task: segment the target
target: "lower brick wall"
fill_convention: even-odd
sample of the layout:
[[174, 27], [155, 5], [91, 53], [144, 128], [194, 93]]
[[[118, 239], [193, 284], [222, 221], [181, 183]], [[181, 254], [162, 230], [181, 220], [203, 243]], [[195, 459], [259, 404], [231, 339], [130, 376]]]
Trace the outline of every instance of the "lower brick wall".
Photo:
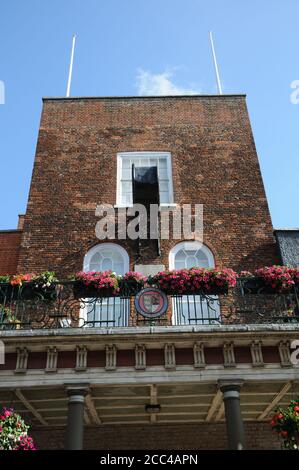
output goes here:
[[[157, 425], [136, 426], [138, 425], [119, 426], [107, 425], [100, 428], [95, 428], [89, 427], [85, 429], [84, 449], [93, 450], [137, 450], [137, 449], [148, 450], [219, 450], [227, 448], [226, 430], [224, 423], [219, 423], [215, 424], [211, 424]], [[277, 437], [273, 435], [268, 423], [262, 423], [252, 422], [250, 423], [245, 423], [246, 448], [250, 450], [257, 449], [267, 450], [271, 449], [280, 449], [280, 443]], [[32, 430], [31, 434], [34, 438], [39, 449], [63, 449], [64, 445], [64, 438], [65, 430], [61, 428], [52, 429]]]

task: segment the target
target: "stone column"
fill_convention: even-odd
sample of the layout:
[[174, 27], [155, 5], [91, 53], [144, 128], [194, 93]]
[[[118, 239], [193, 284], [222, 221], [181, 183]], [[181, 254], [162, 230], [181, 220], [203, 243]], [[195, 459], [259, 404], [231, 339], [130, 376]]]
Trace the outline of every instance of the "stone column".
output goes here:
[[66, 432], [65, 441], [65, 450], [83, 450], [84, 417], [84, 406], [85, 396], [88, 391], [88, 386], [84, 385], [79, 386], [73, 386], [67, 387], [67, 393], [69, 398], [68, 403], [68, 411]]
[[244, 449], [244, 427], [241, 413], [240, 402], [240, 389], [244, 381], [222, 381], [218, 381], [219, 387], [223, 394], [226, 422], [228, 441], [228, 445], [229, 449], [238, 450]]

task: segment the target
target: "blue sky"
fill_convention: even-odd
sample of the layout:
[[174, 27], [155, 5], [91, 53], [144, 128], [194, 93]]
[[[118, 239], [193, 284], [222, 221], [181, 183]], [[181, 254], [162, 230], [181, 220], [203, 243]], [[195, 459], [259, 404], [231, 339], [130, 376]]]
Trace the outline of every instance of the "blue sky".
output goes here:
[[274, 227], [299, 227], [297, 195], [299, 169], [298, 142], [299, 105], [291, 104], [291, 82], [299, 79], [298, 34], [299, 0], [96, 0], [2, 0], [0, 18], [0, 80], [5, 84], [5, 104], [0, 104], [1, 197], [0, 229], [16, 228], [17, 214], [25, 212], [29, 188], [39, 124], [42, 96], [65, 96], [72, 33], [76, 32], [77, 36], [71, 95], [76, 96], [134, 95], [138, 94], [196, 92], [207, 94], [216, 92], [214, 73], [207, 31], [212, 30], [225, 94], [246, 92], [248, 106]]

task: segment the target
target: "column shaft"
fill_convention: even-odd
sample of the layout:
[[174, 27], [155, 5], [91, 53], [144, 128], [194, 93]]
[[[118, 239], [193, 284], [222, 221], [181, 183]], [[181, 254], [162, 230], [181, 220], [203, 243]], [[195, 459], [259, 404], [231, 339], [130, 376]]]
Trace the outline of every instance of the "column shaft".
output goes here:
[[65, 446], [66, 450], [82, 450], [83, 448], [84, 419], [84, 398], [87, 390], [69, 390], [68, 393], [69, 397], [68, 410], [67, 424], [66, 433]]
[[244, 427], [241, 413], [240, 402], [240, 385], [233, 385], [220, 386], [221, 390], [223, 393], [223, 397], [225, 409], [226, 425], [227, 428], [228, 444], [229, 449], [240, 450], [244, 449], [245, 442], [244, 431]]

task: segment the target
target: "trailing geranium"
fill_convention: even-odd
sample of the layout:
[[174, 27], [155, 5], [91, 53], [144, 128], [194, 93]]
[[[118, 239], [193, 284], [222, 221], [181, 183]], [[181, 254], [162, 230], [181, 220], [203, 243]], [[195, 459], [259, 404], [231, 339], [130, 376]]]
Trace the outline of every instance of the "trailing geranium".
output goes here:
[[75, 274], [75, 280], [81, 282], [84, 286], [93, 288], [100, 291], [111, 291], [115, 296], [119, 291], [119, 282], [120, 278], [115, 273], [110, 270], [106, 271], [100, 272], [95, 271], [87, 272], [79, 272]]
[[36, 450], [36, 448], [32, 438], [28, 436], [29, 426], [25, 424], [24, 419], [11, 408], [3, 408], [2, 412], [0, 415], [0, 450]]
[[299, 267], [295, 268], [289, 268], [289, 272], [291, 277], [297, 287], [299, 284]]
[[275, 413], [270, 422], [270, 424], [274, 432], [278, 434], [282, 438], [284, 447], [288, 449], [298, 450], [299, 446], [299, 399], [291, 401], [287, 408], [278, 408]]
[[275, 265], [273, 266], [260, 268], [255, 271], [255, 275], [259, 278], [263, 280], [264, 283], [272, 289], [278, 292], [286, 292], [290, 290], [295, 284], [294, 279], [295, 275], [290, 268], [286, 266], [281, 266]]
[[21, 286], [27, 283], [32, 283], [35, 287], [44, 288], [50, 287], [50, 285], [54, 283], [57, 279], [54, 272], [50, 271], [46, 271], [39, 274], [30, 273], [22, 274], [22, 273], [9, 276], [9, 275], [4, 276], [0, 276], [0, 283], [8, 283], [14, 286]]
[[124, 276], [120, 276], [119, 281], [120, 290], [120, 294], [124, 296], [131, 296], [137, 294], [137, 292], [141, 290], [144, 286], [147, 281], [147, 277], [143, 276], [142, 274], [138, 272], [130, 271], [131, 272], [127, 272]]
[[147, 277], [143, 276], [142, 274], [138, 272], [130, 271], [131, 272], [127, 272], [122, 278], [123, 281], [135, 282], [141, 285], [144, 285], [147, 280]]
[[155, 285], [169, 294], [177, 294], [200, 293], [211, 294], [224, 292], [229, 288], [235, 286], [237, 274], [232, 269], [226, 268], [221, 269], [215, 268], [193, 268], [189, 269], [173, 270], [160, 272], [149, 279], [149, 283]]
[[28, 274], [17, 274], [10, 277], [9, 282], [12, 286], [22, 286], [24, 283], [29, 282], [33, 279], [35, 275], [27, 273]]

